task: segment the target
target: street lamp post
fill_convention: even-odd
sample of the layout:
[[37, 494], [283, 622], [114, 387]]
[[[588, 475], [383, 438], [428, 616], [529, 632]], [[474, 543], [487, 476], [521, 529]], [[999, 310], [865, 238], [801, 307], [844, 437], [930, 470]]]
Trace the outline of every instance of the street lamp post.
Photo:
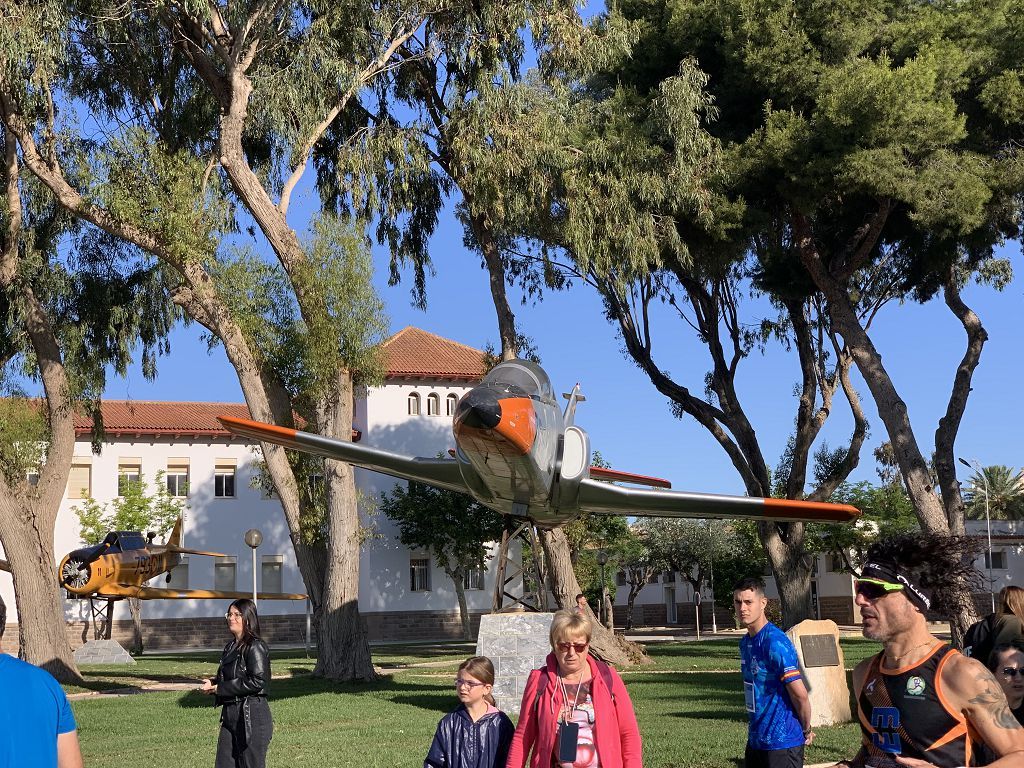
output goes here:
[[261, 545], [263, 536], [259, 529], [254, 528], [248, 530], [244, 535], [244, 542], [251, 548], [252, 556], [253, 602], [258, 605], [257, 596], [256, 554], [257, 548]]
[[607, 626], [606, 605], [605, 568], [608, 558], [607, 553], [603, 550], [599, 550], [596, 556], [596, 560], [600, 567], [601, 591], [601, 603], [599, 609], [599, 619], [603, 625]]
[[713, 535], [713, 521], [708, 519], [709, 537], [709, 578], [711, 594], [711, 610], [712, 630], [713, 634], [717, 634], [717, 624], [715, 612], [714, 574], [713, 569], [713, 554], [714, 550]]
[[987, 532], [987, 543], [988, 577], [991, 606], [992, 613], [995, 613], [994, 581], [992, 573], [993, 565], [991, 535], [991, 529], [989, 505], [989, 499], [990, 495], [988, 482], [980, 463], [976, 460], [969, 461], [958, 457], [958, 461], [966, 467], [975, 469], [984, 486], [985, 494], [985, 512]]

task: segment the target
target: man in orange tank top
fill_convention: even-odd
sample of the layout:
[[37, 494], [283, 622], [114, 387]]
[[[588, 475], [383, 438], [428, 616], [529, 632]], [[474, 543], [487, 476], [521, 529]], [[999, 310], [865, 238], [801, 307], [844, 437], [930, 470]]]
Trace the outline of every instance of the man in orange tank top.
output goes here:
[[861, 612], [864, 637], [882, 642], [883, 652], [860, 663], [852, 674], [862, 734], [862, 749], [849, 764], [858, 768], [922, 768], [926, 766], [954, 767], [978, 765], [982, 745], [1000, 768], [1024, 767], [1024, 731], [1010, 710], [999, 684], [985, 665], [960, 653], [928, 632], [927, 611], [943, 614], [951, 607], [943, 604], [950, 582], [971, 583], [976, 580], [970, 541], [954, 537], [928, 537], [914, 533], [877, 542], [868, 550], [868, 559], [856, 584], [855, 601]]

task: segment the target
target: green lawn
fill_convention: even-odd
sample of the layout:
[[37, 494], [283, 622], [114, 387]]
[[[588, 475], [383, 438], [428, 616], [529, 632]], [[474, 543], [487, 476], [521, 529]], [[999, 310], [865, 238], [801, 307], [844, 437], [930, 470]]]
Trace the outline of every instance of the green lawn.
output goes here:
[[[335, 685], [308, 676], [313, 664], [301, 651], [274, 652], [273, 674], [291, 676], [274, 680], [270, 697], [276, 725], [269, 761], [274, 766], [390, 768], [421, 765], [437, 722], [456, 702], [450, 682], [459, 661], [472, 653], [472, 645], [379, 646], [374, 653], [375, 664], [390, 673], [371, 686]], [[743, 707], [736, 639], [648, 646], [654, 664], [628, 670], [624, 676], [636, 709], [644, 740], [646, 768], [734, 768], [741, 760], [747, 722]], [[190, 691], [177, 691], [130, 696], [85, 698], [73, 702], [88, 768], [141, 764], [199, 766], [213, 764], [219, 712], [208, 697]], [[216, 672], [217, 653], [146, 655], [135, 668], [85, 668], [86, 688], [96, 690], [199, 678]], [[860, 737], [855, 725], [818, 729], [818, 741], [807, 753], [807, 763], [823, 762], [853, 755]], [[877, 649], [877, 644], [860, 639], [842, 640], [848, 668]]]

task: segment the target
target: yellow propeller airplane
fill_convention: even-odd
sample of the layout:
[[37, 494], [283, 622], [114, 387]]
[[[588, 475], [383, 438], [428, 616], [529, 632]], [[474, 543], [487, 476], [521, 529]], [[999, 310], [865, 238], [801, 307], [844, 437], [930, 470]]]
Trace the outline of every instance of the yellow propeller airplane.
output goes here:
[[[153, 534], [146, 537], [135, 531], [112, 531], [98, 545], [74, 550], [62, 559], [58, 571], [60, 585], [67, 590], [70, 597], [115, 600], [127, 598], [152, 599], [233, 599], [254, 597], [252, 592], [188, 589], [170, 589], [147, 586], [146, 582], [166, 573], [168, 583], [171, 579], [170, 571], [179, 564], [183, 554], [217, 557], [224, 556], [220, 553], [188, 549], [180, 546], [182, 521], [179, 517], [165, 545], [152, 544]], [[305, 594], [281, 593], [256, 593], [259, 600], [306, 600]]]
[[[456, 448], [451, 459], [414, 457], [284, 427], [226, 416], [217, 418], [233, 434], [337, 460], [404, 479], [469, 494], [484, 505], [502, 513], [530, 519], [541, 528], [556, 528], [585, 512], [607, 515], [834, 522], [851, 522], [861, 515], [854, 506], [799, 500], [733, 496], [670, 490], [669, 481], [592, 466], [589, 439], [585, 431], [574, 424], [576, 404], [585, 400], [578, 384], [566, 397], [568, 401], [564, 414], [560, 411], [548, 375], [535, 363], [519, 359], [498, 364], [458, 402], [452, 421]], [[612, 482], [644, 486], [632, 489]]]

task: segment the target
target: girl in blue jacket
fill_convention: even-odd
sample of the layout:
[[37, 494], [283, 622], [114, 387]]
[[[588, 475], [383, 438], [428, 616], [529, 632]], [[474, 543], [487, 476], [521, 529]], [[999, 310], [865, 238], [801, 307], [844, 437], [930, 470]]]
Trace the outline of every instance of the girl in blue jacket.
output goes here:
[[514, 731], [511, 719], [497, 708], [491, 692], [494, 681], [494, 667], [487, 657], [478, 656], [467, 659], [459, 668], [455, 684], [460, 706], [442, 718], [438, 725], [432, 745], [424, 763], [424, 768], [504, 768], [509, 747]]

